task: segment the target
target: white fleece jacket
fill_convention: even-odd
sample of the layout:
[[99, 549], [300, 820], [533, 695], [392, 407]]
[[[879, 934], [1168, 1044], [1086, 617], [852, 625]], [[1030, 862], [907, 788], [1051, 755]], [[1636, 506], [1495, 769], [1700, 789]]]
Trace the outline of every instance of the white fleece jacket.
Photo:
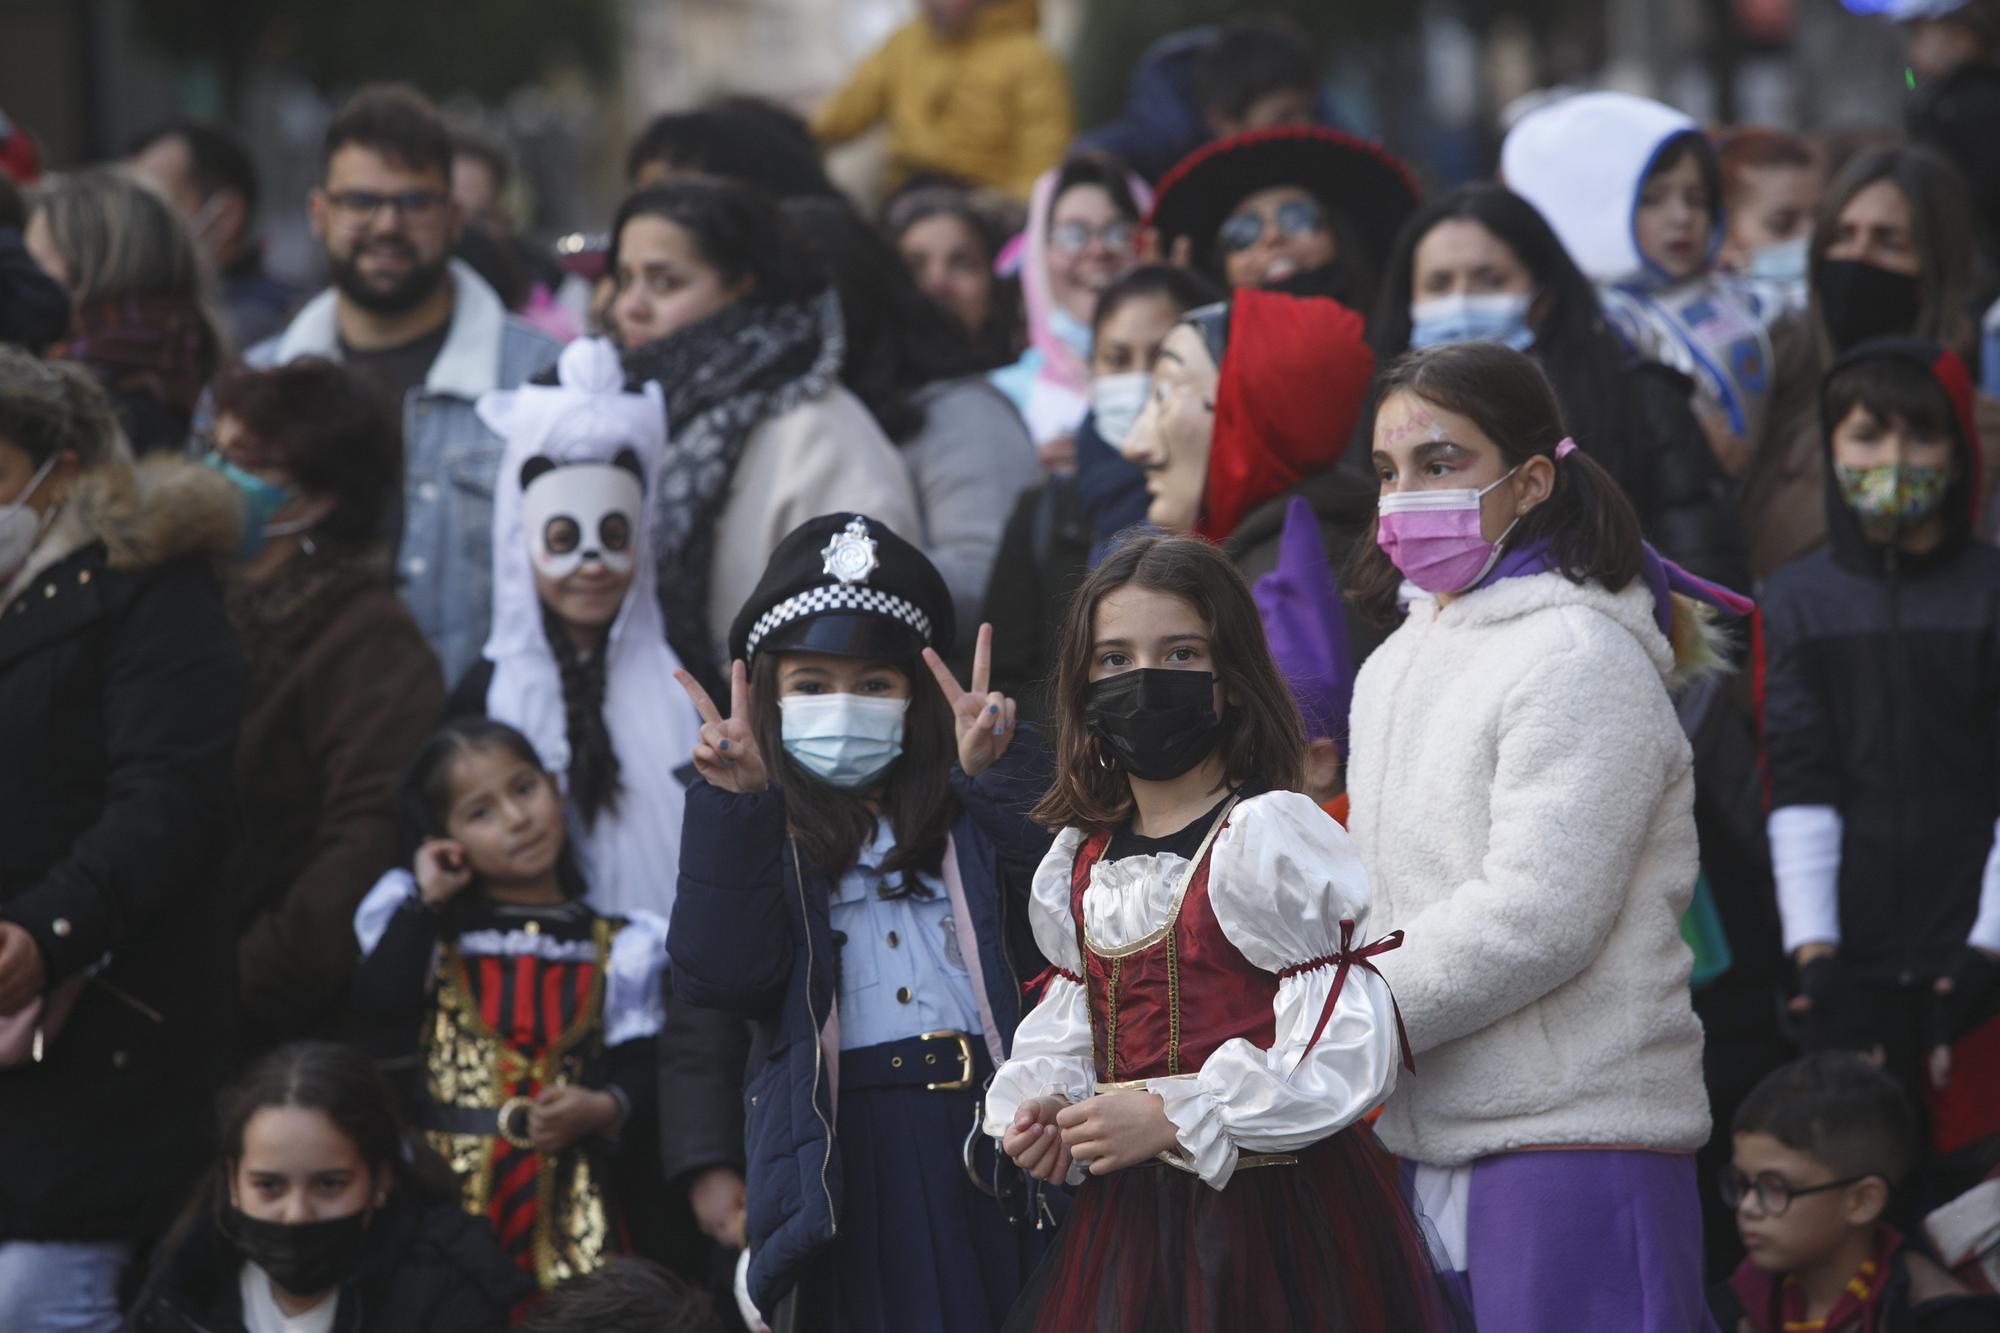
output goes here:
[[1699, 867], [1690, 752], [1663, 684], [1674, 662], [1643, 581], [1616, 595], [1553, 573], [1506, 580], [1440, 607], [1425, 598], [1360, 671], [1352, 706], [1351, 828], [1375, 892], [1374, 929], [1407, 931], [1407, 946], [1377, 960], [1402, 1008], [1418, 1069], [1400, 1080], [1377, 1128], [1390, 1150], [1422, 1164], [1453, 1167], [1492, 1153], [1546, 1144], [1691, 1150], [1706, 1140], [1710, 1124], [1702, 1073], [1702, 1031], [1690, 1005], [1691, 956], [1678, 931]]

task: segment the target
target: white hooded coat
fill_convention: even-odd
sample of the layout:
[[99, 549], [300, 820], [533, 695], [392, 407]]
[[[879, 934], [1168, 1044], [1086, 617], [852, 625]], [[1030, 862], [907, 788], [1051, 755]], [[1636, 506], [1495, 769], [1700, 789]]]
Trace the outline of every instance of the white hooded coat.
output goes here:
[[[493, 532], [493, 617], [484, 656], [495, 665], [486, 701], [488, 716], [523, 731], [552, 772], [564, 777], [571, 757], [560, 672], [547, 637], [522, 518], [522, 464], [539, 455], [560, 466], [610, 463], [625, 449], [637, 455], [650, 497], [666, 447], [665, 413], [659, 387], [649, 382], [642, 393], [624, 392], [624, 373], [616, 350], [600, 339], [572, 341], [558, 361], [559, 384], [488, 393], [477, 403], [481, 419], [507, 441], [496, 484]], [[633, 517], [633, 579], [608, 636], [603, 716], [621, 767], [618, 810], [603, 812], [587, 829], [574, 805], [568, 813], [571, 835], [592, 908], [605, 915], [626, 915], [637, 908], [668, 916], [677, 884], [684, 785], [675, 772], [689, 761], [700, 722], [672, 674], [681, 664], [667, 643], [656, 591], [655, 565], [643, 511]]]

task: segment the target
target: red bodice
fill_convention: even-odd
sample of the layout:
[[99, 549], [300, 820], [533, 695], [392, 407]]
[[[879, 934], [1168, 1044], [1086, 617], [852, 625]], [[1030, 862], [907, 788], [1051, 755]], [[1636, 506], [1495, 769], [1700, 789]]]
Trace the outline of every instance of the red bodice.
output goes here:
[[1087, 938], [1082, 901], [1094, 866], [1110, 841], [1110, 834], [1102, 831], [1085, 840], [1072, 867], [1071, 910], [1077, 933], [1092, 1031], [1093, 1062], [1099, 1083], [1107, 1084], [1194, 1073], [1223, 1042], [1240, 1037], [1265, 1050], [1275, 1041], [1274, 1004], [1280, 977], [1251, 964], [1225, 936], [1213, 912], [1209, 894], [1210, 850], [1205, 846], [1193, 874], [1158, 929], [1122, 949], [1102, 950]]

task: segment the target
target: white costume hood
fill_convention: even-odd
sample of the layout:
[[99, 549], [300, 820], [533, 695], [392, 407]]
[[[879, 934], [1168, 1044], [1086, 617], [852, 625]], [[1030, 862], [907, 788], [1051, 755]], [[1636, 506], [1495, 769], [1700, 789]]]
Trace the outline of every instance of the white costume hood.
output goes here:
[[[486, 701], [488, 715], [525, 733], [550, 770], [563, 777], [571, 758], [560, 672], [548, 640], [532, 571], [545, 534], [524, 529], [524, 469], [535, 485], [537, 519], [548, 506], [545, 487], [583, 504], [577, 515], [582, 550], [594, 547], [604, 521], [631, 491], [632, 462], [636, 459], [640, 494], [635, 512], [625, 516], [628, 545], [622, 553], [603, 552], [607, 565], [631, 567], [633, 578], [608, 638], [603, 716], [620, 764], [622, 788], [617, 813], [602, 812], [589, 830], [572, 808], [570, 828], [593, 908], [611, 915], [642, 909], [668, 914], [677, 880], [683, 785], [675, 771], [687, 762], [698, 734], [698, 720], [672, 675], [681, 664], [666, 641], [646, 518], [646, 502], [657, 481], [668, 438], [664, 400], [657, 383], [626, 393], [622, 363], [614, 347], [598, 338], [569, 343], [558, 361], [558, 384], [489, 392], [476, 403], [480, 419], [507, 441], [495, 485], [492, 630], [483, 654], [495, 665]], [[571, 469], [587, 469], [592, 481], [563, 475]]]
[[[1640, 254], [1634, 236], [1634, 214], [1646, 171], [1670, 142], [1700, 131], [1694, 119], [1657, 101], [1616, 92], [1587, 92], [1529, 112], [1509, 132], [1501, 149], [1502, 182], [1538, 208], [1583, 272], [1597, 283], [1646, 288], [1668, 285], [1667, 276]], [[1716, 200], [1711, 248], [1721, 243], [1720, 200]]]

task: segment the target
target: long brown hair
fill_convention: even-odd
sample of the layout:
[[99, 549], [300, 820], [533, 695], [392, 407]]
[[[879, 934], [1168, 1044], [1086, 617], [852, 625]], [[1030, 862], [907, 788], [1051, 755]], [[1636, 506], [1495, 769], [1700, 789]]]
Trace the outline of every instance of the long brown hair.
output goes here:
[[[1379, 377], [1376, 408], [1398, 392], [1407, 392], [1434, 407], [1466, 417], [1499, 448], [1505, 469], [1517, 467], [1538, 455], [1552, 457], [1565, 435], [1561, 411], [1546, 376], [1531, 357], [1494, 342], [1473, 341], [1432, 346], [1399, 358]], [[1544, 541], [1557, 568], [1574, 583], [1595, 582], [1612, 592], [1620, 591], [1640, 573], [1643, 541], [1635, 509], [1610, 474], [1579, 449], [1557, 463], [1550, 496], [1521, 517], [1509, 544], [1513, 549]], [[1343, 585], [1357, 606], [1381, 623], [1393, 623], [1402, 575], [1375, 542], [1372, 522], [1367, 536], [1354, 545]]]
[[1828, 339], [1820, 295], [1827, 252], [1835, 241], [1841, 213], [1866, 188], [1884, 180], [1896, 187], [1909, 209], [1911, 252], [1918, 257], [1920, 302], [1916, 326], [1905, 333], [1965, 353], [1972, 326], [1963, 309], [1973, 281], [1974, 229], [1967, 181], [1952, 161], [1935, 149], [1920, 144], [1898, 146], [1864, 153], [1848, 163], [1824, 194], [1810, 241], [1810, 323], [1822, 354], [1822, 364], [1832, 363], [1834, 351]]
[[1056, 740], [1056, 781], [1029, 816], [1047, 827], [1105, 828], [1121, 822], [1133, 808], [1129, 782], [1085, 724], [1097, 608], [1107, 595], [1129, 586], [1173, 596], [1193, 607], [1209, 631], [1216, 678], [1228, 698], [1220, 744], [1227, 784], [1252, 791], [1295, 790], [1303, 785], [1304, 728], [1295, 699], [1275, 667], [1251, 593], [1240, 573], [1220, 549], [1197, 537], [1140, 535], [1126, 539], [1097, 566], [1073, 598], [1060, 635], [1051, 703]]
[[[904, 723], [903, 751], [874, 798], [896, 839], [895, 849], [879, 869], [886, 875], [908, 871], [936, 874], [941, 870], [946, 840], [958, 809], [946, 777], [957, 755], [956, 734], [950, 708], [915, 661], [889, 664], [906, 677], [912, 692]], [[782, 649], [758, 653], [751, 669], [753, 734], [772, 776], [785, 791], [789, 831], [806, 873], [837, 878], [847, 871], [873, 836], [877, 820], [866, 793], [847, 790], [823, 781], [794, 762], [783, 746], [779, 674]], [[901, 888], [884, 895], [899, 898], [917, 890], [916, 880], [905, 874]]]

